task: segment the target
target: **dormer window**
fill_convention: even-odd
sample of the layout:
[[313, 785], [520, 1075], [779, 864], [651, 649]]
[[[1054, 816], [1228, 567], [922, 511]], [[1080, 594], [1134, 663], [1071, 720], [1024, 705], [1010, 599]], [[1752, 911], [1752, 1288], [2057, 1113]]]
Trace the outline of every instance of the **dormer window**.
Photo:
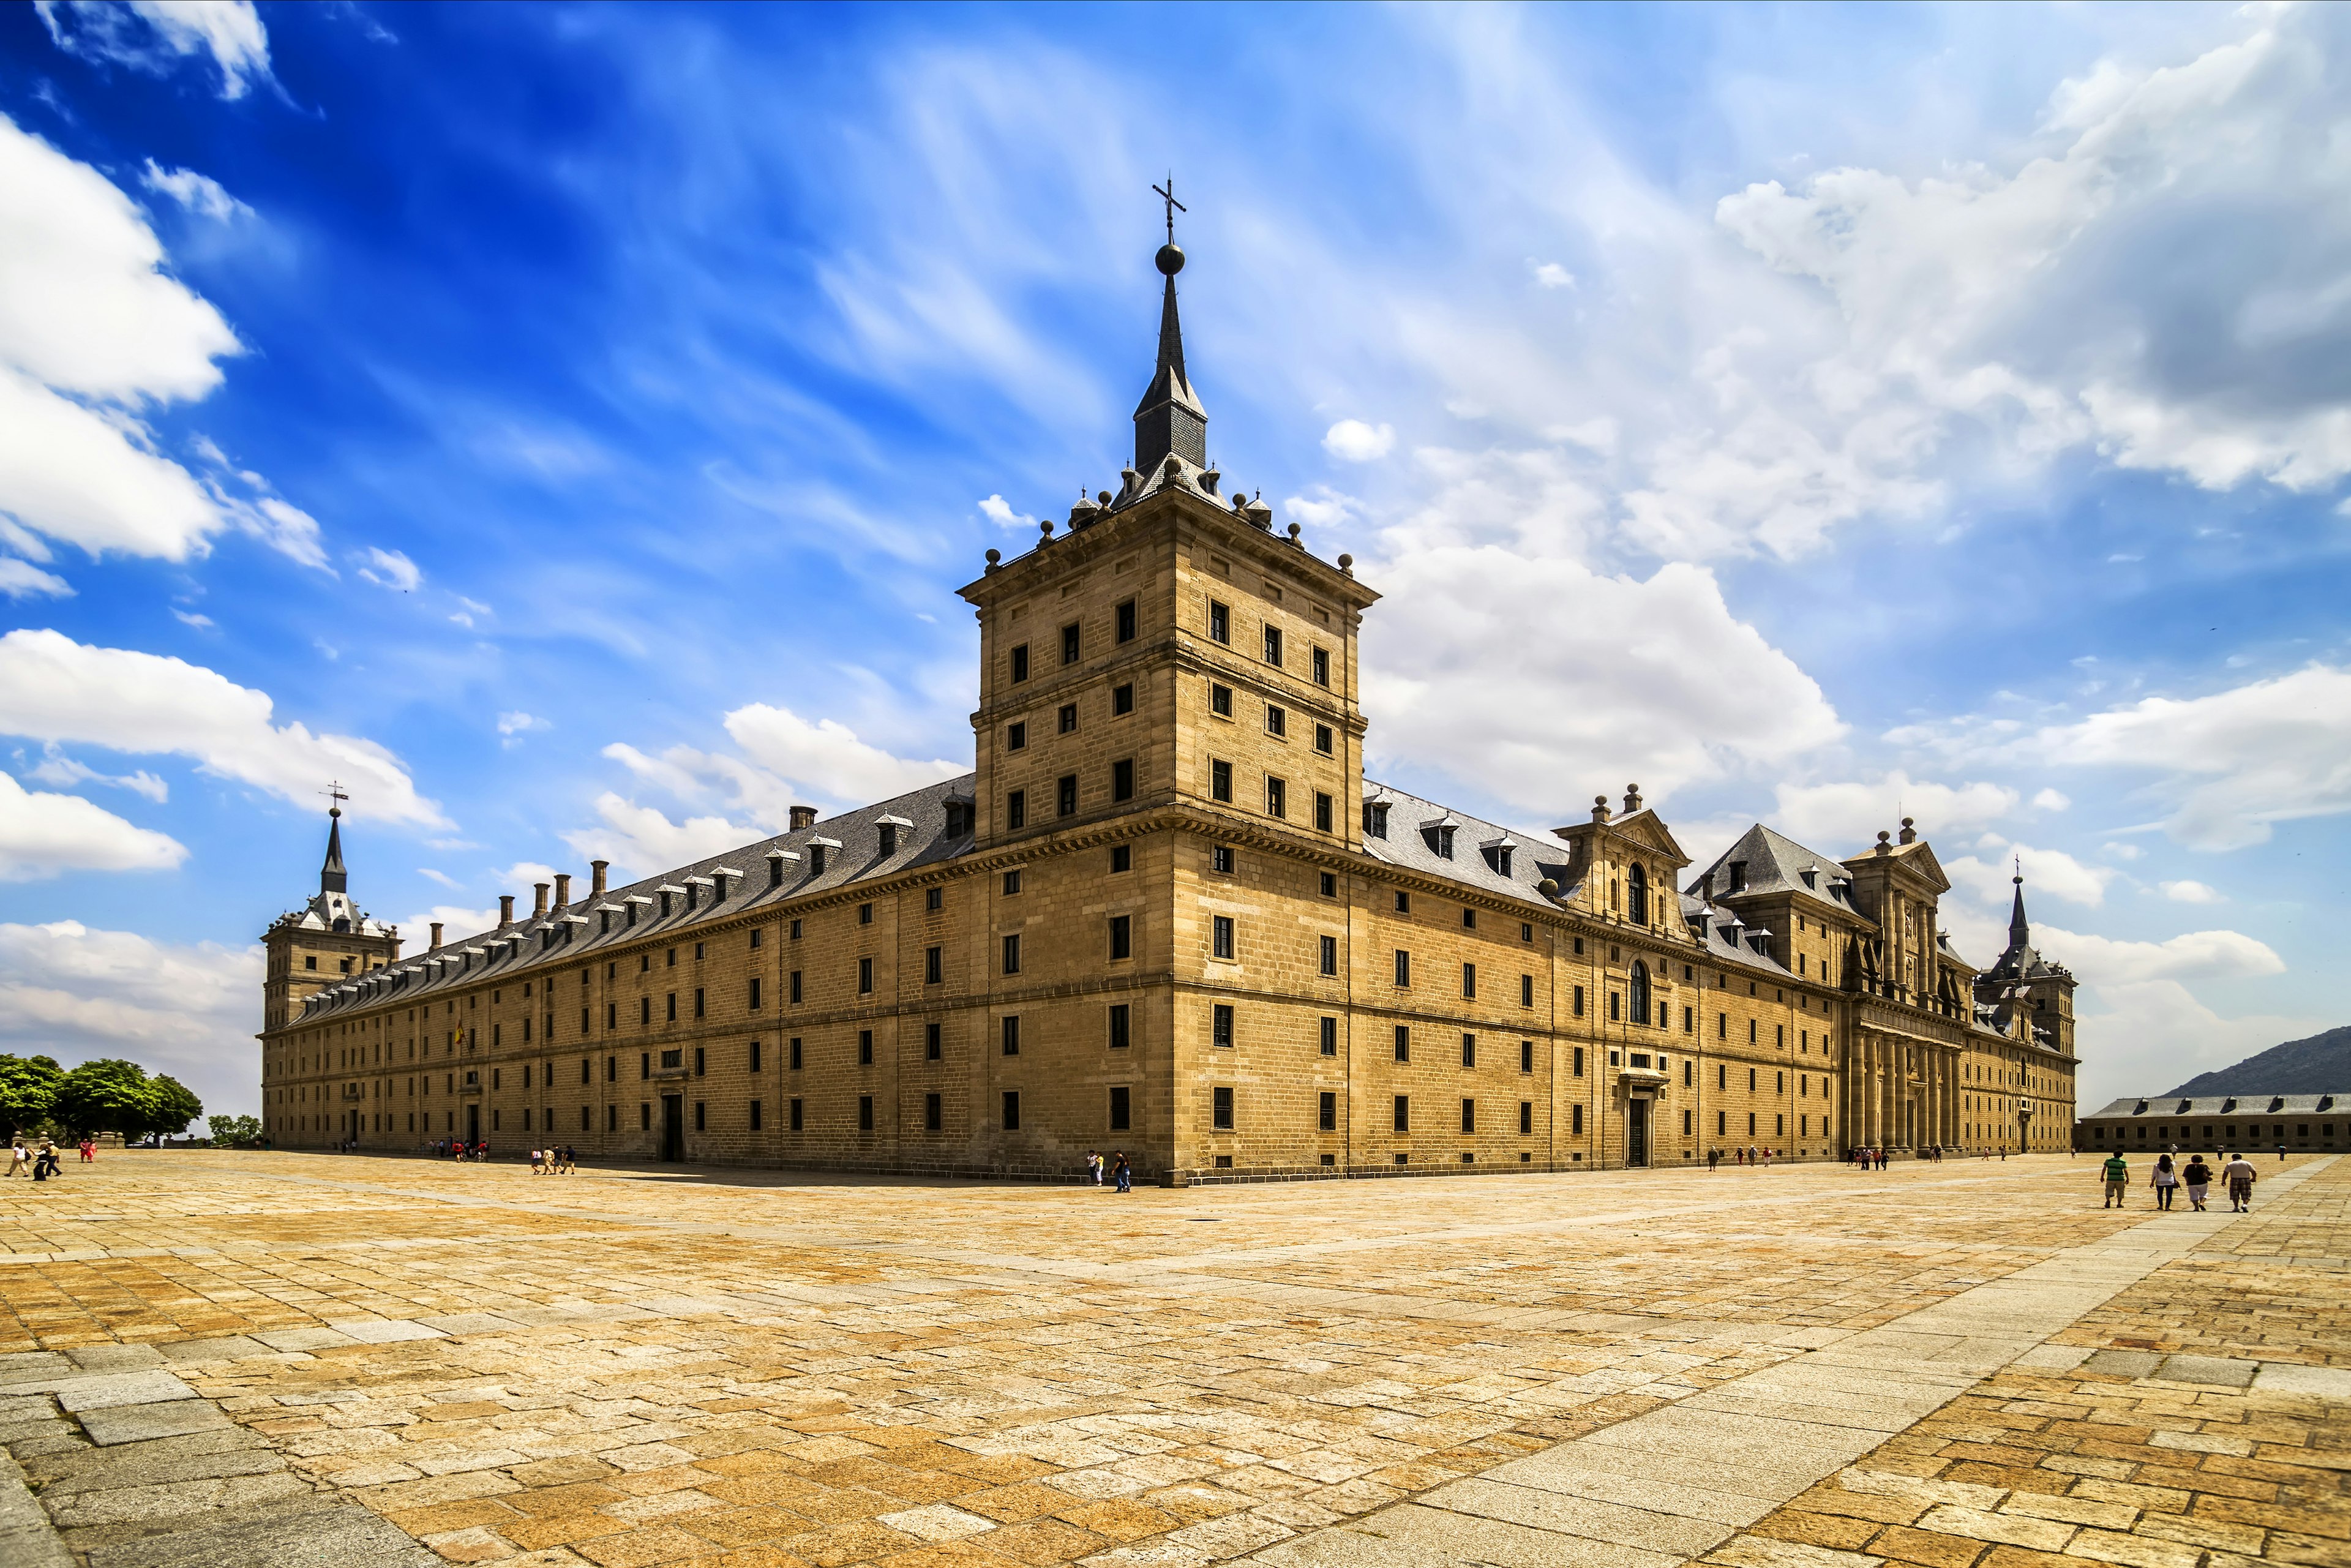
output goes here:
[[1513, 846], [1505, 842], [1483, 846], [1483, 854], [1490, 868], [1501, 876], [1507, 877], [1511, 875]]
[[1800, 874], [1807, 889], [1817, 891], [1819, 871], [1817, 867], [1807, 867]]
[[879, 826], [879, 854], [885, 858], [894, 855], [897, 849], [897, 828], [895, 824], [885, 822]]
[[1454, 858], [1454, 839], [1456, 829], [1450, 824], [1439, 824], [1424, 829], [1424, 837], [1431, 851], [1440, 858], [1450, 860]]
[[1365, 836], [1384, 839], [1388, 836], [1387, 827], [1388, 804], [1384, 802], [1365, 802], [1363, 807], [1363, 829]]
[[824, 874], [826, 862], [826, 852], [822, 845], [812, 845], [810, 851], [810, 872], [812, 876]]
[[946, 804], [946, 833], [950, 840], [961, 838], [967, 830], [964, 802], [950, 800]]
[[1746, 883], [1747, 862], [1730, 862], [1728, 867], [1729, 893], [1736, 894], [1744, 890]]
[[672, 894], [668, 889], [663, 889], [658, 894], [661, 916], [666, 919], [672, 912]]

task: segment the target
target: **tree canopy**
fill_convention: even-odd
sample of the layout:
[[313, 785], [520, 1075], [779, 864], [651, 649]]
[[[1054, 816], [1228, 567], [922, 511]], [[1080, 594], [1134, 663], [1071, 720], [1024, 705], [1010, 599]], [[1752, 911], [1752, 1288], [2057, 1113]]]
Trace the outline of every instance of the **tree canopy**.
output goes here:
[[65, 1074], [57, 1083], [49, 1113], [73, 1134], [111, 1130], [131, 1140], [154, 1134], [168, 1135], [179, 1134], [203, 1111], [200, 1099], [167, 1074], [150, 1078], [139, 1064], [120, 1059], [99, 1059], [82, 1063]]
[[65, 1072], [52, 1058], [40, 1055], [24, 1058], [0, 1053], [0, 1132], [37, 1127], [49, 1117]]

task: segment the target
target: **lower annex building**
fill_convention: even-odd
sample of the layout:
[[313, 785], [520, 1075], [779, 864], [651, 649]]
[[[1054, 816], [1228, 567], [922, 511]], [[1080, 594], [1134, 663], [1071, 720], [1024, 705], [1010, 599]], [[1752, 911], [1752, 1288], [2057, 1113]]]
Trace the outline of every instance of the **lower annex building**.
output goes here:
[[1092, 1149], [1125, 1151], [1142, 1175], [1165, 1179], [1616, 1167], [1704, 1162], [1708, 1149], [1768, 1148], [1789, 1159], [1834, 1158], [1855, 1146], [2067, 1148], [2074, 1115], [2074, 977], [2033, 950], [2019, 883], [2008, 950], [1980, 971], [1958, 954], [1937, 919], [1948, 879], [1910, 822], [1841, 860], [1757, 826], [1700, 873], [1635, 786], [1552, 832], [1515, 831], [1364, 778], [1357, 634], [1379, 595], [1237, 493], [1206, 460], [1206, 414], [1186, 371], [1169, 244], [1156, 371], [1136, 414], [1135, 464], [1020, 556], [964, 587], [982, 633], [972, 773], [825, 821], [795, 807], [789, 831], [618, 888], [596, 862], [583, 897], [562, 874], [492, 929], [402, 957], [401, 936], [350, 902], [337, 818], [318, 895], [267, 928], [261, 1077], [266, 1130], [279, 1146], [411, 1149], [431, 1139], [569, 1145], [585, 1155], [930, 1172], [1066, 1174]]

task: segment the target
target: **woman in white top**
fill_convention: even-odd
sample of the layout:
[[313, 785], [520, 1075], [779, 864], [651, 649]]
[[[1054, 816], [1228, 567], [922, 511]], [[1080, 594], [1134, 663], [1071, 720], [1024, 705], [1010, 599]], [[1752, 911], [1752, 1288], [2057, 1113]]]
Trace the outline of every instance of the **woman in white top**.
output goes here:
[[2170, 1210], [2179, 1180], [2171, 1154], [2167, 1153], [2158, 1156], [2149, 1182], [2154, 1188], [2158, 1209]]

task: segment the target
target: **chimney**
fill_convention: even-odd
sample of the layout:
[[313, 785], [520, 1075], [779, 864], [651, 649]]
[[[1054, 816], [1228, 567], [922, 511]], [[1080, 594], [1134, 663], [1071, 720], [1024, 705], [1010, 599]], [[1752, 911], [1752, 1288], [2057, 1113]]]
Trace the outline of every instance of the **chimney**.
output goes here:
[[591, 899], [601, 900], [607, 893], [607, 873], [609, 862], [602, 860], [591, 861]]
[[500, 928], [510, 926], [514, 922], [514, 909], [515, 894], [502, 894], [499, 899], [500, 906]]
[[799, 831], [813, 827], [817, 819], [817, 810], [811, 806], [795, 805], [789, 809], [790, 831]]
[[430, 928], [430, 951], [437, 951], [443, 945], [443, 922], [432, 922]]
[[570, 886], [571, 877], [569, 873], [557, 873], [555, 877], [555, 907], [559, 910], [567, 909], [570, 903]]
[[546, 883], [535, 883], [534, 917], [542, 917], [548, 913], [549, 884]]

